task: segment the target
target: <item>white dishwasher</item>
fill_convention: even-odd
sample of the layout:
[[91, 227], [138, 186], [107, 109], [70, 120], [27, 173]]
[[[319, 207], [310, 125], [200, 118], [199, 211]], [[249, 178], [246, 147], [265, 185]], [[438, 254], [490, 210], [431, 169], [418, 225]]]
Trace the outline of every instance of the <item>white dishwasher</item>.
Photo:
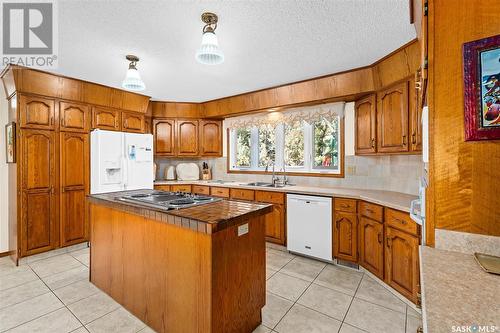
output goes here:
[[332, 261], [332, 198], [302, 195], [288, 194], [287, 197], [287, 249], [290, 251], [325, 260]]

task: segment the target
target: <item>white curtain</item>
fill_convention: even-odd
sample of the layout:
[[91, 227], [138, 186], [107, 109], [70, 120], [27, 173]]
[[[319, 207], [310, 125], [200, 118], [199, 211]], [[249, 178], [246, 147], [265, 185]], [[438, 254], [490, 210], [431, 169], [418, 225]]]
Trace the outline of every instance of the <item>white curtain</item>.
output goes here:
[[269, 125], [274, 127], [281, 123], [291, 125], [302, 122], [312, 123], [324, 119], [330, 121], [337, 117], [344, 117], [344, 112], [345, 102], [336, 102], [338, 103], [333, 103], [290, 109], [284, 111], [268, 112], [251, 115], [230, 118], [226, 119], [227, 127], [231, 129], [257, 127], [263, 125]]

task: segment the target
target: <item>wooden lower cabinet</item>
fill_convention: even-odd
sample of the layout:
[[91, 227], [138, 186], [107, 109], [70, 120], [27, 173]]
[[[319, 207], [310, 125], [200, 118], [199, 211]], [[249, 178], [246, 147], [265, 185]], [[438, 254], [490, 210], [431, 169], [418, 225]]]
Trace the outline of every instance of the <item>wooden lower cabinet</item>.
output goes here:
[[357, 251], [357, 217], [356, 213], [351, 213], [338, 211], [334, 211], [334, 238], [333, 236], [334, 242], [333, 254], [335, 258], [348, 261], [357, 262], [358, 258]]
[[181, 184], [177, 185], [171, 185], [170, 187], [170, 191], [175, 192], [180, 192], [191, 193], [192, 189], [192, 186], [189, 184]]
[[280, 192], [262, 191], [255, 191], [255, 201], [273, 204], [273, 211], [265, 215], [265, 227], [266, 241], [286, 246], [286, 230], [285, 223], [286, 217], [285, 194]]
[[359, 264], [381, 279], [384, 278], [384, 235], [383, 231], [384, 227], [382, 223], [381, 223], [360, 215], [359, 220]]
[[61, 231], [60, 235], [61, 241], [61, 246], [66, 246], [82, 242], [88, 240], [88, 205], [86, 202], [86, 196], [89, 192], [89, 151], [88, 134], [72, 133], [66, 133], [60, 132], [60, 187], [61, 191], [60, 196], [60, 223]]
[[54, 131], [38, 130], [21, 130], [20, 135], [20, 156], [21, 188], [20, 213], [21, 217], [20, 226], [20, 255], [24, 256], [43, 252], [52, 249], [58, 245], [58, 238], [55, 189], [56, 181], [56, 154], [55, 135]]
[[385, 280], [388, 284], [416, 304], [419, 290], [419, 255], [418, 253], [419, 241], [417, 237], [391, 227], [386, 226], [385, 231]]
[[281, 204], [274, 204], [272, 212], [265, 215], [265, 229], [266, 241], [282, 245], [286, 245], [285, 234], [285, 216], [286, 212], [285, 209], [285, 205]]
[[154, 189], [156, 190], [163, 191], [169, 191], [171, 190], [171, 186], [169, 185], [154, 185]]

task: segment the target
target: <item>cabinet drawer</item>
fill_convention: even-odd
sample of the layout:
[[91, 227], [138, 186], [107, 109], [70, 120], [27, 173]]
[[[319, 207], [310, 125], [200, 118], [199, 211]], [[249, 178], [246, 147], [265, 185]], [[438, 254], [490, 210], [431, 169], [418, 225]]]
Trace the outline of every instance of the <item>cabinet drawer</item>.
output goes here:
[[229, 188], [213, 187], [211, 187], [210, 190], [211, 195], [219, 197], [229, 198]]
[[255, 200], [258, 201], [268, 203], [280, 204], [284, 204], [285, 200], [285, 194], [280, 192], [260, 191], [255, 191]]
[[255, 197], [255, 194], [253, 190], [239, 189], [230, 189], [230, 197], [233, 199], [237, 199], [244, 200], [253, 201]]
[[193, 185], [192, 188], [192, 193], [198, 194], [209, 195], [210, 193], [210, 187], [208, 186], [197, 185]]
[[416, 223], [412, 221], [408, 213], [403, 212], [392, 209], [386, 208], [385, 213], [385, 223], [390, 226], [395, 228], [409, 233], [416, 236], [418, 233], [418, 227]]
[[361, 215], [369, 218], [379, 222], [383, 222], [383, 207], [378, 205], [365, 202], [361, 201], [358, 208]]
[[348, 199], [336, 198], [334, 200], [334, 210], [337, 211], [350, 212], [355, 213], [357, 209], [356, 204], [356, 200], [352, 199]]
[[172, 185], [171, 187], [171, 191], [174, 192], [185, 192], [190, 193], [191, 191], [191, 185], [183, 184], [181, 185]]
[[170, 191], [171, 186], [169, 185], [154, 185], [154, 189], [156, 190], [165, 191]]

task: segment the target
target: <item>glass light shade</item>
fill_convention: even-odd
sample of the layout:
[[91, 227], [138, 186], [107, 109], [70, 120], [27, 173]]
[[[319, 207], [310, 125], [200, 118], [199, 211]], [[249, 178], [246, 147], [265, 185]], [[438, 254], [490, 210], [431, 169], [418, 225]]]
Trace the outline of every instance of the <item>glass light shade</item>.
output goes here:
[[141, 79], [140, 75], [137, 69], [135, 68], [129, 68], [127, 71], [126, 76], [122, 83], [122, 87], [125, 89], [135, 91], [142, 91], [146, 88], [144, 83]]
[[213, 65], [221, 64], [224, 60], [224, 56], [223, 52], [219, 49], [217, 37], [214, 32], [208, 31], [203, 33], [202, 38], [202, 42], [200, 47], [196, 53], [196, 60], [202, 64]]

